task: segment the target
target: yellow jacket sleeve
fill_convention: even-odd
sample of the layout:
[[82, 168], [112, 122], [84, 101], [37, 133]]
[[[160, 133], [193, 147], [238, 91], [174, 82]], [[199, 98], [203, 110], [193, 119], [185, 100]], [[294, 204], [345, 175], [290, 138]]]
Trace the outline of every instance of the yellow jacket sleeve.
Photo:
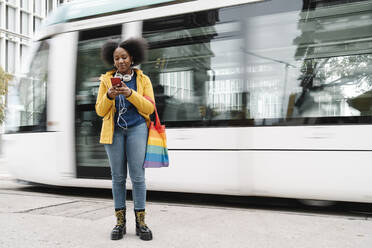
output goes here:
[[147, 76], [143, 75], [144, 78], [143, 95], [139, 94], [140, 93], [133, 90], [131, 96], [127, 97], [128, 102], [129, 101], [136, 107], [139, 112], [148, 115], [152, 114], [154, 111], [154, 106], [150, 101], [145, 98], [144, 99], [144, 95], [150, 97], [155, 103], [153, 88], [150, 80]]
[[100, 82], [101, 80], [100, 84], [97, 98], [95, 107], [97, 115], [103, 117], [110, 111], [114, 104], [115, 99], [110, 100], [107, 96], [108, 88], [109, 88], [107, 83], [103, 77], [101, 75]]

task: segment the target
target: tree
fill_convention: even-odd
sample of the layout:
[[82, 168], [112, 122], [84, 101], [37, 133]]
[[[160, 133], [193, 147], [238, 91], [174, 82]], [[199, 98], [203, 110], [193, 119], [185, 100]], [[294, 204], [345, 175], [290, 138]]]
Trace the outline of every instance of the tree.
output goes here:
[[6, 97], [8, 90], [8, 85], [10, 80], [12, 80], [13, 76], [4, 71], [2, 67], [0, 67], [0, 126], [3, 122], [5, 117], [5, 113], [6, 101], [1, 99], [3, 95], [6, 99]]

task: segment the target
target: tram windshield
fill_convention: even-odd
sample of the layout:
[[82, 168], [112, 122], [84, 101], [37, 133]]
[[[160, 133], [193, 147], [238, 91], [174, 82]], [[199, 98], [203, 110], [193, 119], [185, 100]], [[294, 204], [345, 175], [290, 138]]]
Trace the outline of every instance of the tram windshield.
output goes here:
[[22, 132], [39, 132], [46, 131], [46, 110], [47, 90], [48, 72], [49, 50], [49, 45], [47, 40], [39, 43], [35, 54], [34, 55], [27, 74], [10, 87], [8, 97], [7, 117], [5, 124], [5, 133]]

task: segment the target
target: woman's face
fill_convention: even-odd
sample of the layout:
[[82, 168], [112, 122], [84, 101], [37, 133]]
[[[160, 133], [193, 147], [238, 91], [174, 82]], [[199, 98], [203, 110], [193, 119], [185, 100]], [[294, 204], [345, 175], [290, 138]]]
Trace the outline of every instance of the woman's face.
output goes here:
[[113, 54], [114, 64], [115, 66], [121, 74], [130, 74], [131, 72], [131, 68], [132, 58], [126, 50], [120, 47], [116, 48]]

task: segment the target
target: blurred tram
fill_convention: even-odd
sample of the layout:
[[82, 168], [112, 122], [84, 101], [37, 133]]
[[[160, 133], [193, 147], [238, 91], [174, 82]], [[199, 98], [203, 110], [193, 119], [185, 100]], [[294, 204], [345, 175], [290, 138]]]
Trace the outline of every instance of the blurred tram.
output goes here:
[[372, 202], [372, 1], [352, 0], [283, 0], [277, 1], [217, 0], [91, 1], [82, 0], [61, 6], [46, 21], [34, 43], [27, 76], [18, 81], [9, 97], [4, 149], [9, 165], [9, 170], [16, 179], [51, 185], [111, 188], [109, 164], [103, 145], [99, 144], [99, 136], [102, 119], [95, 114], [95, 103], [101, 74], [110, 69], [100, 58], [100, 48], [108, 40], [122, 40], [132, 37], [144, 37], [149, 43], [148, 60], [140, 67], [152, 81], [160, 116], [167, 127], [170, 168], [146, 169], [148, 190], [234, 195], [279, 197], [341, 201]]

